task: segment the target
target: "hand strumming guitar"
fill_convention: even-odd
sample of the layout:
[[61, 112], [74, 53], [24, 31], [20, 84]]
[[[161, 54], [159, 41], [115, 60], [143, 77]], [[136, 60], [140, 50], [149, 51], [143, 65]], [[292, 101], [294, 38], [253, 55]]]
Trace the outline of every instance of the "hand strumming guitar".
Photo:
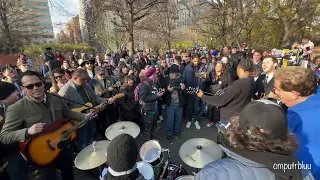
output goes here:
[[86, 116], [83, 118], [90, 120], [91, 120], [95, 119], [98, 115], [99, 114], [95, 114], [95, 115], [92, 113], [88, 113], [84, 115]]
[[46, 123], [37, 123], [35, 124], [29, 128], [27, 130], [28, 135], [34, 135], [39, 133], [42, 132], [43, 129]]
[[197, 96], [201, 98], [203, 95], [204, 94], [202, 90], [199, 89], [198, 94], [197, 92]]
[[110, 98], [107, 100], [109, 104], [111, 104], [115, 102], [115, 99], [114, 98]]

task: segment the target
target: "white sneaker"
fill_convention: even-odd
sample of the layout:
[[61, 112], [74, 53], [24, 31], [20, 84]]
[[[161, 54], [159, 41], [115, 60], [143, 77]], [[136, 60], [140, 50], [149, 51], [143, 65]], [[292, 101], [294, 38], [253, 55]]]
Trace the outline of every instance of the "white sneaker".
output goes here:
[[161, 116], [159, 116], [160, 121], [163, 121], [165, 119]]
[[196, 129], [199, 129], [197, 130], [201, 129], [201, 128], [198, 121], [195, 122]]
[[192, 123], [188, 121], [186, 125], [186, 128], [190, 128], [191, 124]]

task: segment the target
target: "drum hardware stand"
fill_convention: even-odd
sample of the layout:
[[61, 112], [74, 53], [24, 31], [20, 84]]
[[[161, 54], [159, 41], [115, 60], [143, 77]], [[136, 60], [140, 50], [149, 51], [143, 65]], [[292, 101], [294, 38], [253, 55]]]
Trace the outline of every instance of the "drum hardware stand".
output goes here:
[[169, 162], [171, 156], [170, 151], [171, 150], [162, 148], [161, 150], [162, 154], [163, 152], [167, 152], [168, 156], [168, 157], [167, 161], [166, 161], [164, 166], [161, 173], [160, 171], [158, 174], [162, 173], [160, 174], [162, 175], [158, 176], [159, 178], [159, 180], [161, 180], [165, 177], [163, 177], [165, 173], [167, 168], [168, 168]]

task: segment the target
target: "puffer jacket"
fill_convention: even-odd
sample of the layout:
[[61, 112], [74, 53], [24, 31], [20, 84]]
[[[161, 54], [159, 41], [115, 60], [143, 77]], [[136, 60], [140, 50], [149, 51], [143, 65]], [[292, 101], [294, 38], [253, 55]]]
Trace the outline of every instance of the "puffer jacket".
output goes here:
[[[285, 173], [283, 169], [278, 169], [273, 165], [280, 163], [284, 163], [288, 164], [296, 161], [294, 157], [289, 155], [280, 155], [271, 153], [263, 152], [257, 152], [241, 150], [234, 152], [220, 145], [222, 151], [226, 153], [229, 158], [226, 158], [214, 161], [208, 164], [196, 175], [195, 180], [314, 180], [313, 176], [309, 170], [289, 169], [285, 170]], [[260, 163], [256, 162], [259, 161]], [[252, 160], [255, 159], [255, 161]]]

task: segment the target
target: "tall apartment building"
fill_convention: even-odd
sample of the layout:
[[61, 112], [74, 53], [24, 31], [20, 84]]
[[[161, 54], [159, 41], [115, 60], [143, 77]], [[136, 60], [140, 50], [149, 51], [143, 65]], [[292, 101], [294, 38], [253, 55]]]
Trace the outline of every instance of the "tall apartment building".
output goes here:
[[25, 20], [24, 25], [26, 27], [19, 29], [22, 31], [31, 32], [30, 36], [34, 36], [35, 41], [36, 40], [40, 40], [45, 42], [49, 42], [54, 41], [54, 34], [52, 21], [48, 3], [48, 0], [17, 0], [17, 4], [16, 5], [20, 10], [23, 14]]
[[75, 16], [77, 17], [73, 17], [71, 20], [70, 19], [66, 25], [66, 27], [65, 31], [66, 35], [70, 38], [72, 44], [73, 43], [77, 44], [81, 43], [81, 32], [79, 20], [79, 16]]

